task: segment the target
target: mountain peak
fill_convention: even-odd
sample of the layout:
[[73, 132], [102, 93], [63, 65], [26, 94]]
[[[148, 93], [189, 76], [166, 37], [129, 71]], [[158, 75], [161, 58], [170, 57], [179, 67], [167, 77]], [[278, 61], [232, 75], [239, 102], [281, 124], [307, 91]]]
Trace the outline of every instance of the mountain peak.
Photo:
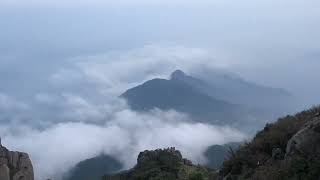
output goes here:
[[178, 162], [184, 161], [183, 160], [182, 156], [180, 152], [173, 147], [170, 148], [164, 149], [159, 149], [151, 151], [146, 150], [146, 151], [140, 153], [137, 160], [138, 164], [136, 165], [140, 166], [144, 166], [143, 165], [148, 163], [151, 161], [158, 161], [162, 158], [160, 157], [166, 156], [170, 158], [170, 159], [174, 159]]
[[186, 76], [186, 74], [181, 70], [178, 70], [174, 71], [171, 75], [171, 80], [178, 79], [180, 79]]

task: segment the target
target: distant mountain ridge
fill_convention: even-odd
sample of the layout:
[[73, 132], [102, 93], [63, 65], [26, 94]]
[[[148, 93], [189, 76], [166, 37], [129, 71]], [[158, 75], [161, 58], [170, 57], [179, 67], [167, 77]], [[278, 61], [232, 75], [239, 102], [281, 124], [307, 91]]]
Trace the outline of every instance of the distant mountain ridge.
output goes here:
[[143, 84], [128, 90], [121, 96], [127, 100], [128, 104], [133, 110], [140, 111], [148, 111], [157, 108], [164, 110], [168, 110], [172, 109], [189, 114], [192, 118], [198, 122], [209, 122], [215, 124], [231, 124], [238, 119], [243, 119], [247, 118], [248, 110], [241, 106], [216, 99], [202, 92], [190, 85], [181, 81], [177, 81], [173, 79], [168, 80], [164, 79], [154, 79], [149, 81], [148, 81]]
[[262, 126], [266, 120], [279, 116], [291, 109], [293, 96], [283, 89], [271, 88], [257, 85], [257, 84], [248, 82], [244, 80], [223, 74], [216, 73], [212, 78], [214, 80], [201, 79], [187, 75], [182, 70], [176, 70], [171, 75], [170, 79], [153, 79], [146, 82], [141, 85], [131, 88], [120, 96], [127, 100], [129, 106], [134, 110], [139, 111], [148, 111], [155, 108], [166, 110], [172, 109], [190, 115], [193, 120], [197, 122], [205, 122], [222, 125], [229, 125], [237, 127], [245, 124], [250, 129], [254, 129], [253, 124], [258, 124]]
[[217, 99], [223, 100], [231, 103], [245, 105], [251, 107], [256, 107], [266, 109], [271, 109], [281, 111], [289, 106], [291, 102], [293, 102], [294, 97], [287, 91], [283, 89], [263, 86], [250, 82], [246, 81], [241, 78], [234, 75], [229, 75], [225, 73], [221, 73], [215, 72], [208, 75], [210, 77], [202, 79], [194, 77], [187, 75], [181, 70], [177, 70], [171, 74], [171, 79], [173, 80], [183, 82], [204, 93], [208, 95]]
[[99, 155], [99, 156], [79, 162], [69, 173], [64, 179], [65, 180], [100, 180], [102, 175], [108, 173], [114, 173], [120, 171], [122, 167], [122, 164], [110, 156], [106, 155]]

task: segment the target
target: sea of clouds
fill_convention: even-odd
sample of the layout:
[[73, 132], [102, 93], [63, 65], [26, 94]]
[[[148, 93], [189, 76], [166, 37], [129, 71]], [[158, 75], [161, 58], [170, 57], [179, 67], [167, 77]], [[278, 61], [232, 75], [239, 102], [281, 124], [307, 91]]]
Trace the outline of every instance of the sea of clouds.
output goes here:
[[223, 68], [225, 61], [221, 62], [215, 60], [210, 51], [197, 48], [188, 48], [179, 46], [169, 47], [162, 47], [150, 45], [141, 48], [132, 50], [125, 53], [113, 52], [100, 55], [89, 56], [66, 59], [64, 63], [46, 77], [46, 84], [42, 85], [43, 89], [29, 93], [28, 97], [19, 99], [14, 93], [0, 92], [0, 133], [3, 144], [12, 150], [17, 150], [29, 153], [34, 165], [36, 179], [44, 179], [48, 178], [59, 179], [80, 161], [91, 158], [103, 153], [114, 157], [122, 163], [126, 169], [135, 165], [138, 153], [144, 150], [171, 147], [175, 147], [181, 151], [183, 155], [197, 163], [205, 163], [204, 152], [211, 145], [244, 140], [246, 135], [232, 128], [194, 122], [186, 115], [173, 110], [167, 111], [162, 111], [158, 109], [142, 113], [132, 111], [123, 99], [119, 97], [125, 90], [152, 78], [157, 77], [167, 78], [176, 69], [182, 69], [189, 73], [198, 74], [211, 68]]

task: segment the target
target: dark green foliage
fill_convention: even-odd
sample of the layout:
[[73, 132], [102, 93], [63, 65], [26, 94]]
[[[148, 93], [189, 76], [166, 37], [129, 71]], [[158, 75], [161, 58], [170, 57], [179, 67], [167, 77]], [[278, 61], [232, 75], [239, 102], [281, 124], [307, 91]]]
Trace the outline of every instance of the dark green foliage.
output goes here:
[[293, 162], [290, 162], [291, 166], [288, 166], [287, 169], [289, 176], [289, 177], [293, 177], [297, 179], [310, 180], [316, 179], [314, 178], [316, 177], [320, 177], [320, 160], [319, 158], [307, 159], [308, 158], [300, 157], [298, 156], [291, 161]]
[[190, 176], [190, 180], [204, 180], [204, 176], [200, 173], [195, 173]]
[[138, 159], [138, 164], [132, 169], [128, 171], [113, 175], [107, 175], [103, 177], [103, 180], [209, 180], [209, 178], [213, 177], [215, 173], [208, 169], [199, 166], [195, 166], [186, 162], [186, 160], [182, 158], [180, 152], [174, 149], [170, 148], [169, 149], [150, 151], [146, 151], [139, 154]]
[[159, 151], [147, 151], [143, 153], [140, 153], [140, 154], [138, 158], [138, 163], [135, 169], [135, 173], [133, 173], [133, 179], [166, 179], [171, 180], [177, 179], [180, 168], [180, 166], [182, 166], [181, 162], [182, 158], [180, 152], [176, 155], [174, 155], [170, 152], [166, 151], [161, 151], [157, 150]]
[[134, 178], [152, 178], [159, 177], [168, 179], [177, 178], [180, 169], [182, 165], [182, 156], [179, 151], [177, 151], [174, 149], [166, 149], [168, 150], [163, 150], [147, 151], [140, 153], [138, 157], [138, 163], [135, 169], [136, 174], [132, 174]]

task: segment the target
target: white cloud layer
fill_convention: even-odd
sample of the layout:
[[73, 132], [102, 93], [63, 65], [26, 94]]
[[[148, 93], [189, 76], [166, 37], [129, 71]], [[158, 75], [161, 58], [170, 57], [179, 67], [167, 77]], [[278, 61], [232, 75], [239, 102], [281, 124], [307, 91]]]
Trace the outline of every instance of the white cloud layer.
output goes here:
[[[11, 112], [8, 117], [0, 117], [0, 120], [9, 122], [17, 116], [21, 116], [20, 121], [29, 121], [34, 124], [48, 122], [47, 123], [68, 121], [77, 122], [99, 122], [102, 120], [118, 107], [126, 107], [125, 102], [121, 102], [116, 98], [126, 91], [126, 90], [153, 78], [169, 78], [169, 76], [175, 69], [181, 69], [192, 75], [198, 75], [203, 73], [208, 70], [224, 68], [229, 67], [232, 63], [225, 60], [216, 60], [213, 50], [172, 45], [166, 46], [147, 45], [143, 47], [130, 50], [126, 52], [120, 51], [112, 51], [107, 53], [88, 56], [81, 56], [72, 58], [65, 60], [60, 66], [50, 73], [41, 75], [44, 80], [43, 84], [32, 84], [33, 79], [25, 80], [29, 82], [28, 87], [34, 88], [38, 86], [43, 87], [38, 91], [31, 90], [28, 99], [24, 99], [25, 102], [20, 102], [14, 98], [15, 94], [9, 91], [10, 95], [3, 94], [0, 98], [0, 111], [6, 108], [11, 108]], [[28, 78], [28, 73], [24, 78]], [[21, 91], [16, 92], [20, 95]]]
[[196, 162], [204, 162], [203, 153], [210, 144], [223, 144], [227, 142], [244, 140], [245, 135], [233, 129], [226, 127], [220, 127], [211, 125], [189, 122], [186, 116], [173, 111], [163, 112], [156, 110], [148, 114], [141, 114], [125, 109], [112, 113], [112, 119], [106, 120], [104, 125], [100, 125], [77, 122], [67, 122], [56, 124], [41, 130], [35, 129], [27, 125], [19, 127], [0, 126], [3, 139], [3, 143], [11, 149], [25, 151], [29, 153], [33, 161], [35, 167], [36, 179], [42, 179], [51, 178], [58, 179], [78, 162], [85, 159], [93, 157], [102, 153], [114, 156], [128, 168], [133, 166], [136, 162], [136, 158], [139, 152], [147, 149], [151, 149], [171, 147], [176, 147], [181, 150], [184, 156], [191, 159]]
[[82, 83], [99, 85], [101, 88], [108, 91], [103, 93], [108, 93], [117, 94], [121, 93], [127, 89], [152, 78], [167, 78], [175, 69], [181, 69], [189, 73], [199, 73], [207, 69], [212, 69], [225, 68], [233, 64], [226, 60], [219, 60], [215, 58], [213, 50], [180, 46], [165, 46], [147, 45], [143, 47], [131, 50], [127, 52], [110, 52], [106, 54], [102, 54], [91, 56], [84, 56], [72, 59], [69, 61], [73, 62], [73, 66], [61, 69], [51, 76], [51, 82], [58, 86], [63, 86], [74, 85], [75, 83], [84, 84]]
[[28, 96], [32, 99], [20, 100], [13, 94], [0, 93], [0, 112], [5, 112], [0, 115], [0, 132], [4, 145], [13, 150], [28, 152], [33, 160], [37, 179], [53, 178], [57, 180], [79, 161], [96, 156], [102, 152], [118, 158], [128, 168], [135, 164], [137, 154], [146, 149], [153, 149], [174, 146], [181, 150], [184, 156], [196, 162], [204, 162], [203, 152], [211, 145], [243, 140], [246, 136], [237, 130], [226, 127], [220, 127], [208, 124], [192, 123], [187, 116], [173, 111], [163, 112], [158, 110], [145, 114], [136, 113], [129, 110], [125, 102], [117, 97], [127, 89], [155, 77], [167, 78], [170, 73], [177, 69], [181, 69], [192, 75], [207, 76], [209, 71], [229, 70], [238, 65], [239, 61], [221, 58], [221, 54], [212, 49], [187, 47], [183, 46], [167, 46], [145, 45], [147, 46], [126, 51], [115, 51], [89, 56], [79, 56], [62, 61], [61, 65], [49, 73], [40, 75], [45, 79], [45, 84], [41, 84], [41, 91], [32, 91]]
[[[29, 153], [33, 161], [35, 168], [36, 178], [40, 180], [50, 178], [58, 180], [65, 173], [77, 163], [85, 159], [94, 157], [102, 152], [115, 157], [129, 169], [136, 163], [136, 159], [139, 152], [148, 149], [164, 148], [173, 146], [181, 150], [184, 156], [196, 162], [204, 162], [203, 152], [211, 145], [243, 140], [245, 135], [234, 129], [206, 124], [194, 123], [185, 115], [174, 111], [163, 112], [158, 110], [148, 113], [139, 113], [131, 111], [123, 100], [117, 97], [125, 90], [154, 77], [168, 78], [169, 73], [177, 69], [182, 69], [189, 73], [200, 73], [207, 68], [224, 68], [227, 64], [223, 61], [214, 60], [213, 51], [200, 48], [190, 48], [182, 46], [163, 46], [147, 45], [147, 46], [125, 52], [111, 52], [104, 54], [92, 56], [82, 56], [68, 59], [64, 66], [60, 66], [54, 71], [44, 78], [46, 79], [44, 87], [49, 87], [40, 91], [32, 91], [30, 100], [19, 101], [12, 95], [0, 95], [0, 110], [12, 109], [6, 116], [0, 117], [0, 132], [4, 145], [13, 150], [18, 150]], [[22, 111], [21, 107], [29, 107]]]

